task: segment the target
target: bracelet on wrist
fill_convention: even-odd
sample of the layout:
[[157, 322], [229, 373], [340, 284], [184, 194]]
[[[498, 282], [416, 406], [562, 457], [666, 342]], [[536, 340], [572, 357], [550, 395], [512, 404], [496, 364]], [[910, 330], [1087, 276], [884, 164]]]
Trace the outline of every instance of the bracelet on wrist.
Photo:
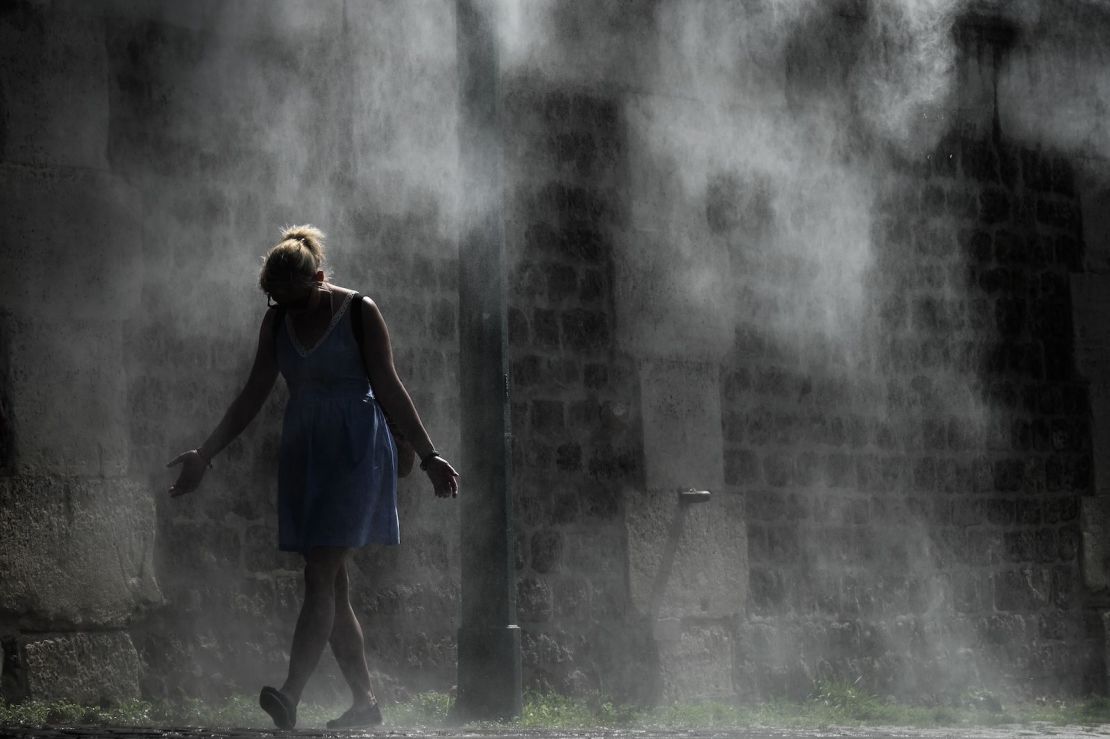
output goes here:
[[420, 467], [421, 471], [427, 471], [428, 466], [434, 458], [440, 457], [439, 452], [433, 450], [421, 458]]

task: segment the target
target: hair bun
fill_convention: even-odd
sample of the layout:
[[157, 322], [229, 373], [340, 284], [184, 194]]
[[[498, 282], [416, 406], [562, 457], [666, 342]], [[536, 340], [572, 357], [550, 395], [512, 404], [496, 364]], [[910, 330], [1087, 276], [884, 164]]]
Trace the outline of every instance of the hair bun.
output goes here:
[[297, 241], [306, 247], [313, 255], [319, 264], [324, 263], [324, 248], [325, 234], [315, 226], [307, 225], [295, 225], [284, 228], [282, 232], [282, 241]]

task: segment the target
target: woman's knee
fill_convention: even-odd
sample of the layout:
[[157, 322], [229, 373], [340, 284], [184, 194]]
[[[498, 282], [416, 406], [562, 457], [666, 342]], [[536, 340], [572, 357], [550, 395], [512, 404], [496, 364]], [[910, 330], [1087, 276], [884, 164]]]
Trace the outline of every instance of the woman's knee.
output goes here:
[[338, 573], [343, 567], [347, 550], [343, 549], [318, 547], [311, 550], [306, 554], [306, 562], [304, 572], [306, 588], [311, 588], [315, 590], [333, 590], [338, 579]]
[[341, 603], [346, 603], [349, 598], [349, 576], [345, 560], [340, 566], [334, 578], [334, 588], [337, 606]]

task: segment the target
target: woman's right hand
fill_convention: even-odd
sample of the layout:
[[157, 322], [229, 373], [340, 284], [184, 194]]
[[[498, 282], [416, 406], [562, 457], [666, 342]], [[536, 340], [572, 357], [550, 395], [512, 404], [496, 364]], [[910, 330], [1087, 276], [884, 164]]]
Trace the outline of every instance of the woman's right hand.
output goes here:
[[208, 466], [207, 462], [195, 448], [183, 453], [168, 463], [167, 468], [180, 464], [182, 468], [175, 483], [169, 488], [170, 497], [176, 497], [190, 492], [199, 487]]
[[449, 497], [454, 498], [458, 496], [459, 488], [459, 474], [447, 460], [437, 454], [429, 460], [427, 464], [422, 466], [433, 484], [434, 493], [438, 497], [445, 498]]

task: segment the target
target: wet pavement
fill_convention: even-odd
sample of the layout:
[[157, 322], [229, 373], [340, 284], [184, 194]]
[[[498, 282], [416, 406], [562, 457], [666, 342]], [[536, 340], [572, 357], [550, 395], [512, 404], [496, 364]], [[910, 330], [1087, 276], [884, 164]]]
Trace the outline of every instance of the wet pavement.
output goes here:
[[686, 739], [1009, 739], [1013, 737], [1052, 737], [1058, 739], [1110, 738], [1110, 724], [1091, 726], [1065, 726], [1038, 724], [985, 728], [934, 728], [926, 729], [891, 727], [831, 727], [819, 729], [792, 729], [762, 728], [723, 730], [679, 730], [675, 729], [645, 730], [621, 729], [542, 730], [538, 729], [460, 730], [387, 729], [348, 731], [330, 731], [322, 729], [300, 729], [292, 731], [257, 729], [202, 728], [148, 728], [58, 727], [42, 728], [0, 727], [0, 737], [15, 739], [269, 739], [275, 737], [292, 737], [310, 739], [317, 737], [387, 737], [419, 739], [665, 739], [675, 738]]

